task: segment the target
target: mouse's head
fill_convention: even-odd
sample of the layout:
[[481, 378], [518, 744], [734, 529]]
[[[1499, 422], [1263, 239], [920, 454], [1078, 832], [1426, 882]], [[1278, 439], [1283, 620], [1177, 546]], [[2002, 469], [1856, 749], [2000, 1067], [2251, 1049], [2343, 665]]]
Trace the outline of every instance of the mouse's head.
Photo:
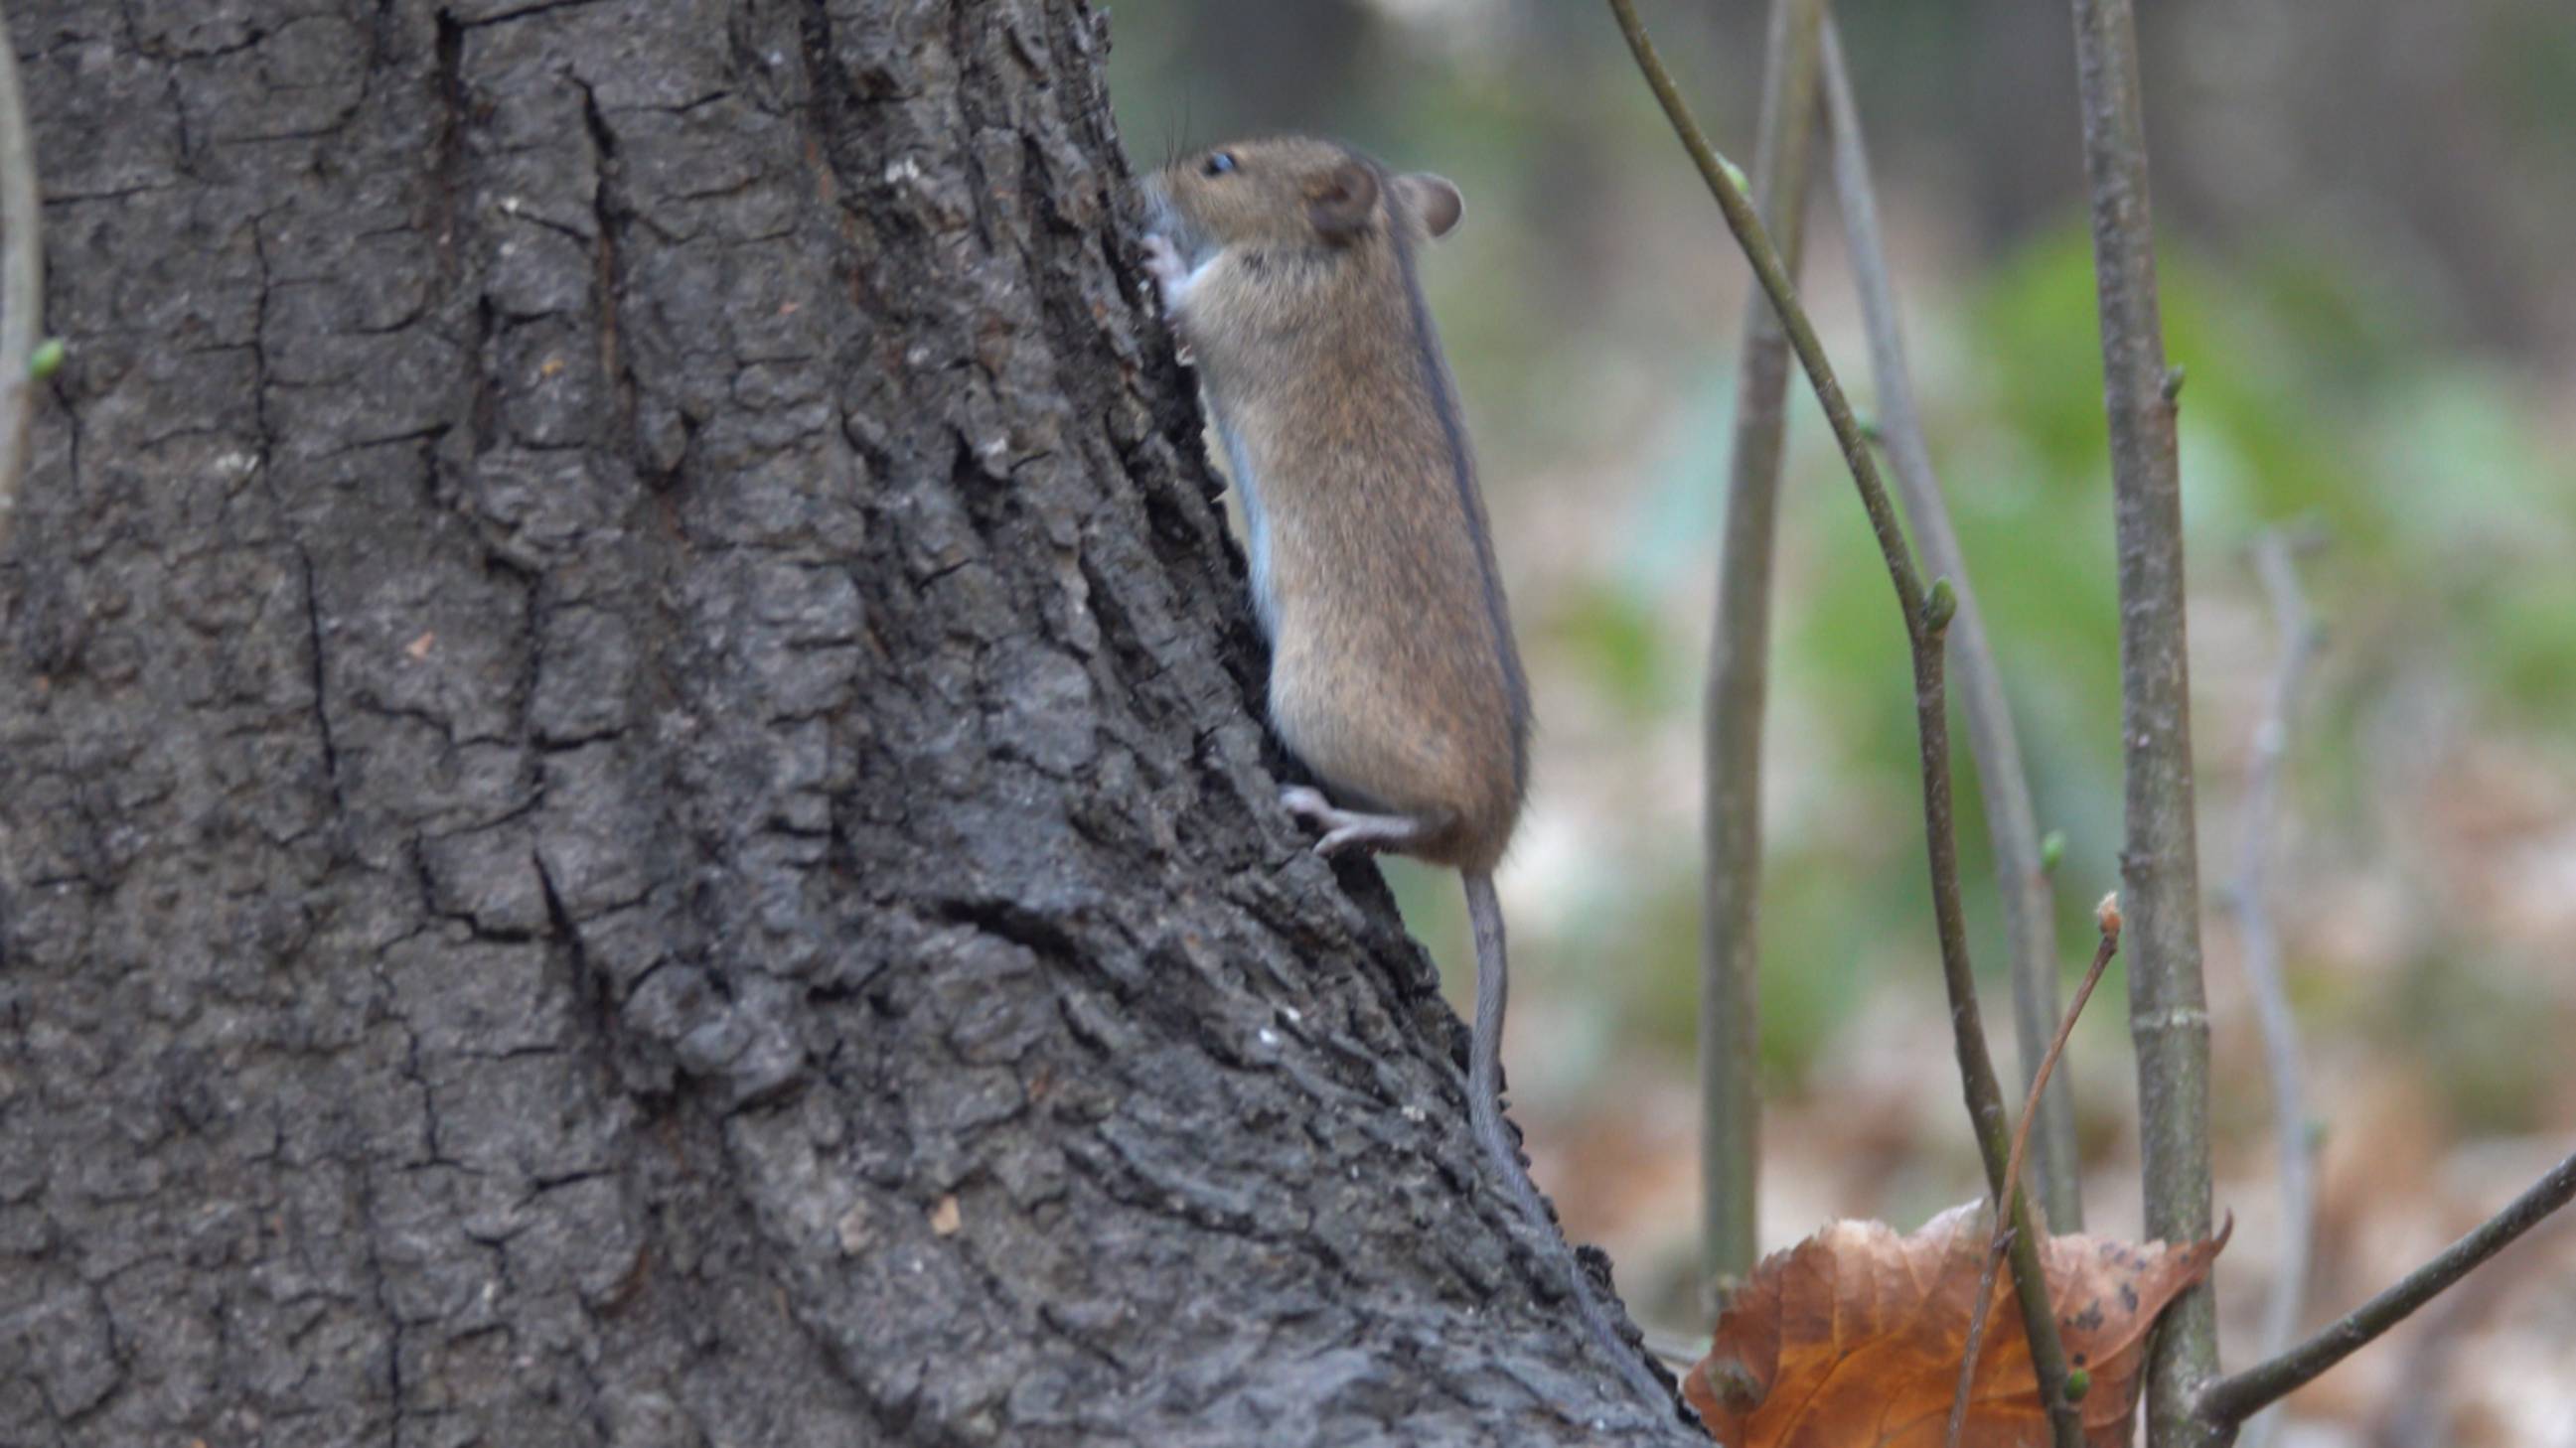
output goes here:
[[1284, 247], [1351, 244], [1374, 232], [1400, 206], [1431, 238], [1445, 235], [1459, 220], [1463, 202], [1454, 184], [1429, 173], [1389, 174], [1363, 155], [1331, 142], [1297, 136], [1235, 142], [1191, 154], [1146, 178], [1144, 185], [1149, 228], [1168, 237], [1192, 267], [1228, 246]]

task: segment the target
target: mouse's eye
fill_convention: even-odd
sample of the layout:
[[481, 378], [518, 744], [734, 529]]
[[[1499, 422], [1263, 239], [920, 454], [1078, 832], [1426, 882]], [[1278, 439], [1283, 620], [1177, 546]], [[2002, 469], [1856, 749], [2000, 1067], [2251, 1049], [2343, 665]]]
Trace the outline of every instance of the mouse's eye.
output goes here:
[[1226, 151], [1214, 151], [1208, 156], [1202, 167], [1204, 174], [1211, 176], [1221, 175], [1235, 170], [1237, 163], [1233, 155]]

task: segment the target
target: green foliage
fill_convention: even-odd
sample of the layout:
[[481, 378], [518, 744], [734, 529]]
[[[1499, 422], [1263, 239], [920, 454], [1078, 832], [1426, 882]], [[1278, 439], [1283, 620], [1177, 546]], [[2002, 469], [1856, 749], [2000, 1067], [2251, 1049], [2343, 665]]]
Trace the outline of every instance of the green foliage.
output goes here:
[[[1778, 905], [1778, 925], [1766, 918], [1760, 983], [1763, 1039], [1762, 1060], [1766, 1091], [1777, 1096], [1804, 1090], [1811, 1067], [1834, 1031], [1848, 1023], [1856, 1003], [1863, 1000], [1879, 941], [1871, 938], [1884, 923], [1871, 911], [1853, 909], [1852, 878], [1810, 852], [1783, 865], [1766, 891], [1766, 905]], [[1933, 959], [1928, 937], [1913, 962], [1931, 971]], [[1917, 918], [1928, 917], [1928, 891], [1909, 892], [1924, 908]]]
[[1678, 651], [1646, 599], [1629, 590], [1602, 584], [1581, 587], [1541, 624], [1547, 645], [1582, 668], [1593, 691], [1616, 705], [1625, 715], [1641, 721], [1676, 705], [1690, 695], [1689, 680], [1671, 668], [1671, 660]]
[[[2339, 639], [2368, 638], [2397, 618], [2428, 634], [2477, 642], [2450, 654], [2476, 693], [2540, 719], [2576, 709], [2576, 574], [2550, 561], [2576, 545], [2576, 491], [2540, 445], [2512, 388], [2479, 364], [2433, 350], [2386, 297], [2321, 261], [2216, 267], [2186, 254], [2166, 257], [2164, 300], [2170, 355], [2192, 368], [2179, 429], [2195, 594], [2233, 594], [2259, 609], [2241, 549], [2261, 529], [2294, 519], [2320, 523], [2333, 546], [2310, 570]], [[2116, 881], [2119, 809], [2118, 638], [2107, 455], [2089, 242], [2073, 225], [2029, 244], [1952, 318], [1969, 369], [1925, 377], [1935, 447], [1986, 621], [1997, 643], [2042, 816], [2056, 828], [2062, 939], [2090, 939], [2089, 902]], [[1763, 927], [1770, 959], [1828, 942], [1868, 975], [1918, 966], [1925, 917], [1905, 657], [1876, 553], [1820, 429], [1802, 428], [1796, 439], [1783, 524], [1784, 588], [1774, 711], [1812, 700], [1826, 728], [1796, 731], [1798, 767], [1823, 770], [1834, 793], [1907, 835], [1864, 876], [1850, 837], [1775, 832]], [[1991, 979], [2001, 960], [1979, 802], [1963, 748], [1956, 762], [1963, 862], [1981, 967]], [[1765, 1029], [1792, 1037], [1775, 1061], [1794, 1068], [1812, 1045], [1788, 971], [1782, 1001], [1765, 1000]], [[2223, 769], [2246, 741], [2213, 733], [2199, 751]], [[2365, 768], [2357, 754], [2320, 749], [2337, 769]], [[2514, 564], [2464, 566], [2502, 551]]]

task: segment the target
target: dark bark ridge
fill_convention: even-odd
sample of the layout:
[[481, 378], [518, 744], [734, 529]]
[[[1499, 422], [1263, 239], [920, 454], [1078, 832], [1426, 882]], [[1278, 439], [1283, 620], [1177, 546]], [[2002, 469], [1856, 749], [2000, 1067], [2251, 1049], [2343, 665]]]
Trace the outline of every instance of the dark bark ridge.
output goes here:
[[19, 532], [0, 562], [0, 1443], [561, 1444], [1612, 1442], [1672, 1435], [1626, 1404], [1466, 1137], [1461, 1032], [1365, 864], [1335, 880], [1275, 806], [1251, 637], [1184, 385], [1131, 290], [1093, 16], [1072, 0], [130, 0], [13, 5], [47, 196], [51, 315], [72, 356], [45, 399]]

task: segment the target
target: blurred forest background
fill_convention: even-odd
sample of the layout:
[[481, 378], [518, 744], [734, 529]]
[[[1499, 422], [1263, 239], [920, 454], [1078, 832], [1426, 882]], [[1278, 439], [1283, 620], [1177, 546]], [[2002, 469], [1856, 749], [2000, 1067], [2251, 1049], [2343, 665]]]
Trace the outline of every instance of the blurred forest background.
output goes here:
[[[2140, 12], [2169, 354], [2189, 370], [2181, 411], [2220, 1192], [2239, 1227], [2219, 1272], [2227, 1363], [2247, 1363], [2276, 1241], [2270, 1094], [2223, 890], [2238, 868], [2241, 780], [2278, 647], [2246, 547], [2269, 524], [2310, 522], [2331, 540], [2301, 566], [2328, 637], [2293, 733], [2274, 877], [2322, 1170], [2310, 1326], [2359, 1301], [2529, 1184], [2576, 1136], [2576, 181], [2576, 7], [2559, 0], [2161, 0]], [[1639, 1313], [1680, 1330], [1694, 1323], [1700, 699], [1746, 269], [1599, 6], [1562, 0], [1118, 0], [1112, 91], [1135, 164], [1247, 132], [1316, 130], [1460, 183], [1468, 221], [1426, 257], [1425, 281], [1463, 390], [1541, 718], [1533, 805], [1501, 882], [1519, 969], [1507, 1061], [1538, 1176], [1578, 1236], [1607, 1244]], [[2108, 467], [2067, 9], [2017, 0], [1849, 0], [1836, 7], [1855, 70], [1933, 444], [2011, 691], [2043, 828], [2066, 836], [2057, 884], [2070, 976], [2091, 943], [2091, 904], [2116, 883], [2121, 790]], [[1766, 785], [1764, 1244], [1782, 1247], [1833, 1216], [1879, 1216], [1906, 1228], [1982, 1189], [1954, 1073], [1930, 924], [1904, 642], [1852, 489], [1802, 379], [1793, 384]], [[2292, 1401], [2287, 1444], [2576, 1444], [2576, 1228], [2558, 1227]], [[2092, 1230], [2138, 1232], [2134, 1076], [2116, 964], [2070, 1053]], [[1751, 154], [1765, 5], [1653, 5], [1648, 17], [1722, 147]], [[1818, 183], [1805, 284], [1828, 344], [1865, 407], [1871, 391], [1829, 189]], [[1454, 880], [1397, 862], [1388, 871], [1462, 1005], [1473, 989]], [[1998, 1059], [2013, 1060], [1990, 859], [1967, 795], [1972, 921]]]

